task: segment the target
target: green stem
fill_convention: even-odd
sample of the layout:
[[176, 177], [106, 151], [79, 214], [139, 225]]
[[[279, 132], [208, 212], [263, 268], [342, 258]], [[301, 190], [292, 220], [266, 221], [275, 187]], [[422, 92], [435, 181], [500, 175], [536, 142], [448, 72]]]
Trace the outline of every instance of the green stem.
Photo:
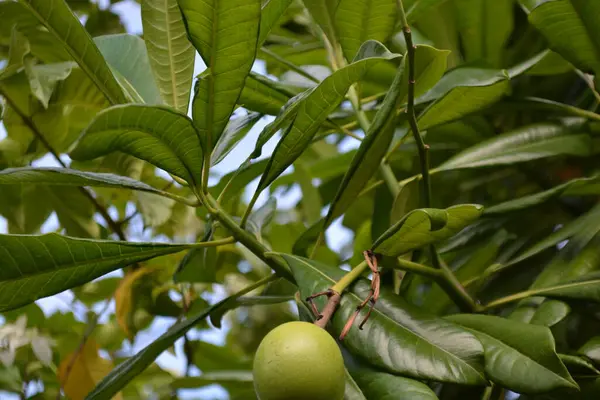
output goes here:
[[[432, 197], [431, 184], [429, 166], [429, 146], [425, 144], [419, 129], [415, 109], [415, 51], [416, 47], [413, 42], [410, 27], [408, 23], [402, 0], [397, 0], [398, 10], [407, 49], [408, 75], [407, 111], [410, 128], [418, 149], [421, 173], [423, 198], [425, 207], [431, 207]], [[455, 276], [453, 272], [439, 257], [434, 245], [430, 245], [429, 248], [431, 259], [434, 267], [441, 270], [445, 279], [438, 282], [446, 289], [453, 299], [461, 309], [473, 311], [479, 308], [478, 304], [474, 301]]]
[[235, 239], [246, 247], [261, 260], [274, 270], [276, 274], [294, 283], [294, 278], [286, 264], [279, 259], [267, 256], [266, 253], [270, 251], [264, 246], [252, 235], [240, 226], [227, 214], [209, 193], [200, 194], [200, 199], [210, 212], [225, 228], [229, 230]]
[[338, 293], [342, 293], [349, 286], [368, 269], [368, 265], [365, 259], [355, 267], [340, 279], [331, 289]]
[[397, 258], [398, 265], [400, 270], [408, 271], [411, 272], [437, 280], [443, 277], [442, 271], [434, 268], [413, 262], [402, 258]]

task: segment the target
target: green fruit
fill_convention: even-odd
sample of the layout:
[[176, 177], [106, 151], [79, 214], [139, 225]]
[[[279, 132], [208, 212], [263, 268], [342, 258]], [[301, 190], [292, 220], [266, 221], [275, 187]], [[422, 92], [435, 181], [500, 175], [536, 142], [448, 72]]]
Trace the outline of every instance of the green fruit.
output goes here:
[[256, 353], [253, 366], [254, 386], [259, 400], [342, 400], [344, 396], [345, 382], [345, 373], [343, 360], [341, 352], [336, 342], [325, 330], [307, 322], [294, 321], [280, 325], [268, 333], [261, 342]]

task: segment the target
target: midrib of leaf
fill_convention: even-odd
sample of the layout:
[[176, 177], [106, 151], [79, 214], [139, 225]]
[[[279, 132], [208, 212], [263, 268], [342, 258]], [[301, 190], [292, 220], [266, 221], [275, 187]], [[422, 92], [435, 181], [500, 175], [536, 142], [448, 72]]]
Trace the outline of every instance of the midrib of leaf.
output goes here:
[[210, 163], [210, 156], [212, 149], [212, 143], [214, 131], [213, 132], [214, 94], [214, 78], [213, 74], [215, 70], [214, 68], [216, 63], [216, 41], [218, 29], [218, 10], [217, 12], [218, 5], [213, 3], [213, 18], [211, 44], [210, 74], [208, 77], [208, 86], [209, 98], [207, 104], [209, 111], [207, 118], [207, 125], [208, 129], [207, 136], [207, 153], [205, 157], [206, 161], [206, 169], [208, 170]]
[[[485, 378], [479, 371], [474, 368], [467, 362], [456, 355], [441, 347], [429, 341], [425, 338], [417, 333], [410, 330], [406, 328], [393, 319], [374, 307], [372, 312], [384, 317], [395, 325], [399, 327], [404, 331], [415, 336], [424, 342], [429, 344], [433, 347], [438, 349], [450, 356], [450, 358], [458, 360], [462, 363], [466, 364], [469, 368], [476, 372], [481, 378], [485, 380]], [[335, 285], [336, 281], [332, 279], [321, 271], [315, 268], [304, 260], [299, 258], [295, 256], [291, 256], [300, 262], [304, 264], [314, 271], [320, 275], [325, 279]], [[350, 296], [359, 303], [362, 303], [362, 299], [350, 291], [344, 293], [344, 296]]]
[[[85, 72], [112, 105], [120, 104], [118, 103], [120, 102], [113, 98], [111, 94], [105, 89], [104, 85], [92, 71], [88, 67], [82, 58], [78, 57], [77, 55], [67, 43], [50, 24], [46, 23], [52, 14], [45, 18], [26, 2], [24, 2], [31, 13], [35, 15], [37, 19], [43, 23], [44, 27], [50, 31], [59, 41], [61, 41], [68, 52]], [[97, 54], [104, 59], [100, 52], [98, 50]], [[67, 37], [70, 35], [70, 26]]]
[[510, 348], [515, 351], [520, 355], [525, 358], [531, 361], [543, 369], [547, 371], [552, 375], [559, 377], [562, 381], [566, 382], [568, 387], [573, 387], [573, 383], [555, 372], [549, 369], [535, 360], [524, 354], [515, 348], [507, 344], [501, 340], [497, 338], [486, 333], [480, 331], [476, 329], [465, 327], [465, 329], [472, 332], [476, 335], [482, 335], [494, 341], [501, 343], [505, 346]]
[[[177, 94], [176, 75], [174, 63], [175, 58], [173, 53], [170, 15], [169, 0], [164, 0], [165, 18], [165, 30], [167, 41], [167, 49], [169, 56], [169, 69], [171, 77], [172, 95], [173, 105], [175, 109], [179, 109], [180, 106], [179, 101]], [[152, 6], [150, 2], [150, 6]]]

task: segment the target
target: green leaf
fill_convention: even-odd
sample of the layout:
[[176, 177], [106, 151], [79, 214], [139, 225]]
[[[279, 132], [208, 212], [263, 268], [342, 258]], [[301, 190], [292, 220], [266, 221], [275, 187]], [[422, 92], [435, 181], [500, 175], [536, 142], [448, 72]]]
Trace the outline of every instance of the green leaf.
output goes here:
[[246, 115], [230, 120], [223, 134], [219, 139], [216, 144], [211, 157], [211, 164], [212, 166], [216, 165], [224, 159], [233, 149], [247, 134], [258, 120], [263, 116], [258, 113], [253, 112]]
[[[344, 400], [367, 400], [365, 396], [356, 382], [348, 371], [349, 370], [345, 369], [345, 373], [346, 381], [345, 389]], [[302, 304], [304, 303], [299, 303]]]
[[479, 218], [483, 211], [483, 207], [479, 205], [470, 205], [466, 204], [451, 207], [444, 210], [440, 209], [420, 209], [412, 211], [391, 227], [373, 243], [372, 250], [377, 253], [389, 256], [397, 256], [429, 244], [449, 238]]
[[341, 0], [302, 0], [307, 10], [315, 21], [320, 27], [328, 38], [331, 43], [339, 43], [336, 37], [335, 18], [336, 9]]
[[193, 105], [193, 118], [206, 144], [206, 152], [210, 152], [222, 133], [243, 89], [245, 80], [254, 62], [259, 30], [261, 0], [230, 0], [225, 2], [216, 0], [178, 0], [184, 19], [189, 38], [202, 57], [207, 69], [196, 84]]
[[277, 210], [277, 201], [275, 197], [269, 197], [265, 204], [258, 209], [252, 212], [247, 220], [246, 229], [255, 236], [258, 240], [262, 242], [262, 232], [264, 228], [270, 224], [274, 217]]
[[96, 173], [74, 170], [66, 168], [42, 167], [35, 168], [31, 167], [25, 167], [23, 168], [12, 168], [0, 170], [0, 185], [25, 184], [50, 185], [53, 186], [74, 186], [111, 187], [135, 190], [161, 195], [165, 193], [142, 182], [123, 176], [105, 173]]
[[432, 104], [419, 115], [419, 127], [423, 130], [458, 119], [466, 115], [484, 108], [494, 103], [506, 94], [510, 88], [509, 78], [507, 72], [503, 70], [489, 70], [467, 67], [456, 69], [445, 75], [429, 92], [417, 99], [417, 104], [436, 99]]
[[520, 393], [541, 393], [560, 388], [579, 388], [556, 353], [554, 339], [549, 329], [541, 326], [526, 324], [494, 316], [461, 314], [445, 317], [449, 320], [469, 328], [483, 344], [485, 351], [485, 371], [492, 381], [504, 387]]
[[168, 105], [182, 113], [187, 115], [193, 74], [194, 69], [195, 51], [188, 38], [179, 7], [176, 0], [143, 0], [141, 6], [142, 23], [145, 41], [151, 67], [163, 100]]
[[402, 90], [405, 79], [404, 67], [405, 59], [398, 68], [393, 82], [366, 135], [362, 141], [340, 185], [328, 211], [324, 224], [324, 230], [338, 217], [343, 214], [356, 199], [367, 183], [377, 171], [384, 156], [388, 150], [395, 132], [396, 122], [396, 111], [402, 97]]
[[[418, 97], [430, 91], [442, 78], [447, 67], [447, 61], [450, 51], [437, 49], [427, 45], [417, 45], [415, 49], [415, 97]], [[408, 77], [405, 73], [405, 78], [402, 85], [400, 104], [406, 104], [408, 100]]]
[[585, 300], [589, 301], [600, 302], [600, 279], [598, 273], [590, 273], [570, 282], [553, 286], [536, 289], [531, 290], [532, 295], [563, 299], [580, 300]]
[[128, 100], [105, 60], [89, 35], [78, 19], [69, 8], [64, 0], [20, 0], [21, 4], [25, 5], [35, 17], [52, 35], [55, 39], [59, 41], [87, 75], [112, 104], [127, 103]]
[[282, 107], [275, 120], [268, 124], [258, 136], [254, 151], [252, 152], [251, 157], [253, 159], [260, 157], [262, 153], [262, 148], [281, 128], [284, 132], [284, 137], [291, 128], [302, 104], [305, 99], [311, 94], [313, 89], [309, 89], [289, 99]]
[[294, 176], [299, 185], [302, 192], [302, 196], [301, 203], [304, 215], [309, 224], [315, 223], [317, 221], [321, 218], [321, 211], [323, 207], [323, 203], [318, 188], [313, 183], [313, 178], [310, 174], [306, 165], [298, 159], [294, 164]]
[[591, 139], [584, 129], [581, 123], [565, 124], [543, 123], [521, 127], [513, 131], [504, 133], [482, 142], [463, 151], [440, 165], [436, 170], [449, 170], [487, 166], [505, 165], [562, 155], [578, 156], [583, 157], [590, 155], [591, 147]]
[[[217, 248], [213, 246], [207, 247], [199, 247], [190, 250], [181, 261], [173, 277], [173, 281], [177, 283], [183, 282], [196, 283], [210, 283], [217, 282], [216, 276], [217, 268]], [[213, 240], [213, 230], [208, 228], [201, 242]]]
[[370, 399], [377, 399], [382, 400], [394, 398], [402, 399], [421, 400], [437, 400], [438, 398], [432, 390], [424, 383], [415, 380], [393, 375], [383, 372], [378, 372], [373, 370], [359, 369], [351, 373], [364, 394]]
[[[382, 288], [381, 296], [363, 330], [353, 327], [344, 340], [344, 344], [353, 354], [366, 358], [370, 364], [396, 374], [400, 374], [419, 379], [475, 385], [485, 384], [481, 363], [482, 349], [481, 345], [474, 336], [452, 324], [424, 312], [407, 303], [400, 297], [386, 288]], [[280, 254], [290, 266], [303, 298], [329, 288], [344, 275], [344, 271], [321, 263], [295, 256]], [[352, 291], [344, 294], [341, 303], [332, 320], [332, 329], [335, 334], [339, 335], [348, 319], [369, 292], [370, 285], [361, 280], [354, 285]], [[325, 304], [320, 298], [316, 303], [321, 307]]]
[[[94, 38], [94, 41], [111, 68], [115, 71], [115, 75], [124, 78], [131, 87], [146, 104], [162, 104], [163, 102], [152, 71], [145, 41], [138, 36], [129, 34], [118, 34], [114, 35], [107, 35]], [[186, 113], [187, 109], [182, 112]]]
[[571, 307], [565, 302], [557, 300], [548, 300], [539, 305], [529, 322], [531, 324], [539, 325], [549, 327], [554, 326], [568, 316], [571, 311]]
[[[501, 248], [508, 239], [508, 234], [505, 230], [500, 230], [495, 234], [488, 238], [469, 254], [465, 262], [454, 269], [454, 274], [459, 282], [463, 283], [475, 278], [479, 277], [484, 270], [495, 261]], [[438, 284], [433, 284], [430, 291], [425, 297], [422, 305], [425, 309], [436, 314], [445, 314], [454, 303], [442, 288]], [[471, 292], [474, 288], [469, 288]]]
[[406, 11], [408, 23], [412, 23], [418, 20], [423, 13], [437, 7], [448, 0], [413, 0], [411, 6]]
[[202, 168], [202, 151], [197, 131], [192, 121], [186, 116], [166, 107], [138, 105], [125, 105], [112, 107], [99, 113], [86, 129], [76, 147], [70, 154], [74, 160], [90, 160], [117, 151], [132, 155], [143, 160], [147, 161], [164, 170], [187, 181], [193, 185], [200, 181]]
[[393, 32], [396, 20], [397, 11], [396, 0], [339, 0], [335, 13], [335, 19], [334, 23], [340, 45], [347, 60], [353, 60], [362, 44], [368, 40], [375, 40], [384, 43]]
[[266, 0], [262, 6], [261, 12], [259, 36], [258, 37], [258, 46], [260, 46], [264, 43], [273, 27], [274, 27], [280, 18], [284, 13], [292, 2], [292, 0]]
[[244, 88], [238, 100], [238, 104], [250, 110], [269, 115], [277, 115], [291, 97], [280, 88], [280, 84], [265, 77], [251, 72], [246, 79]]
[[600, 12], [600, 4], [593, 1], [565, 0], [558, 1], [540, 0], [520, 0], [522, 7], [528, 14], [529, 22], [534, 26], [545, 36], [551, 48], [580, 69], [590, 73], [600, 73], [600, 29], [595, 18]]
[[574, 179], [565, 183], [554, 187], [545, 191], [511, 200], [486, 208], [483, 214], [496, 214], [515, 211], [524, 209], [538, 205], [555, 198], [563, 196], [572, 196], [595, 195], [600, 194], [600, 178], [595, 176], [594, 177]]
[[32, 93], [42, 104], [44, 108], [48, 108], [50, 100], [55, 88], [60, 81], [64, 81], [71, 73], [73, 67], [76, 67], [76, 64], [72, 62], [67, 62], [52, 64], [41, 64], [37, 65], [30, 59], [26, 59], [24, 64], [26, 74], [29, 80], [29, 85]]
[[42, 189], [43, 197], [51, 206], [55, 212], [61, 226], [65, 231], [66, 235], [84, 238], [98, 238], [100, 235], [100, 229], [94, 217], [97, 210], [93, 203], [78, 188], [68, 187], [47, 186]]
[[596, 375], [600, 375], [600, 371], [598, 371], [591, 362], [581, 357], [572, 355], [564, 354], [559, 354], [560, 358], [568, 369], [571, 374], [577, 378], [577, 375], [582, 375], [586, 377], [586, 378], [590, 377], [590, 374]]
[[369, 41], [362, 46], [356, 60], [351, 64], [337, 71], [325, 79], [304, 98], [298, 106], [297, 114], [293, 122], [276, 147], [255, 194], [256, 196], [293, 163], [309, 145], [320, 126], [339, 105], [352, 84], [360, 80], [370, 68], [377, 64], [397, 57], [397, 55], [391, 53], [380, 43], [373, 41]]
[[227, 186], [227, 195], [226, 199], [234, 198], [241, 193], [248, 184], [258, 177], [259, 177], [269, 160], [262, 160], [254, 163], [245, 163], [241, 165], [239, 169], [228, 174], [222, 177], [218, 184], [210, 188], [210, 191], [213, 196], [218, 196]]
[[172, 325], [170, 329], [134, 356], [121, 363], [115, 368], [96, 386], [92, 392], [87, 395], [86, 400], [107, 400], [111, 399], [124, 387], [153, 363], [158, 356], [173, 345], [177, 339], [184, 335], [195, 326], [213, 313], [219, 311], [222, 307], [230, 305], [232, 301], [252, 291], [258, 287], [264, 285], [265, 281], [260, 281], [247, 287], [233, 295], [211, 306], [206, 308], [185, 320]]
[[458, 11], [455, 15], [459, 34], [463, 48], [464, 55], [467, 62], [478, 61], [484, 61], [493, 66], [498, 66], [507, 41], [513, 29], [513, 0], [454, 0], [454, 6]]
[[0, 311], [8, 310], [28, 304], [40, 298], [49, 296], [90, 281], [109, 272], [132, 264], [159, 256], [178, 252], [191, 247], [191, 245], [177, 244], [137, 243], [90, 240], [66, 237], [55, 234], [37, 235], [0, 235], [0, 252], [4, 265], [0, 273]]
[[600, 366], [600, 335], [592, 338], [583, 345], [577, 352], [580, 354], [585, 356]]

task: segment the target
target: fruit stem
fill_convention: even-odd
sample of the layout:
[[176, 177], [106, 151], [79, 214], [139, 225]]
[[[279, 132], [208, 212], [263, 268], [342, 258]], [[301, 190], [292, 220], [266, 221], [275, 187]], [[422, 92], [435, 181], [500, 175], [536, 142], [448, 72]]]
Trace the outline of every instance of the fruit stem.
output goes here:
[[328, 301], [320, 314], [315, 321], [314, 324], [325, 329], [341, 301], [341, 295], [347, 287], [351, 285], [357, 278], [361, 276], [368, 267], [368, 261], [364, 260], [345, 275], [333, 286], [325, 293], [328, 297]]

